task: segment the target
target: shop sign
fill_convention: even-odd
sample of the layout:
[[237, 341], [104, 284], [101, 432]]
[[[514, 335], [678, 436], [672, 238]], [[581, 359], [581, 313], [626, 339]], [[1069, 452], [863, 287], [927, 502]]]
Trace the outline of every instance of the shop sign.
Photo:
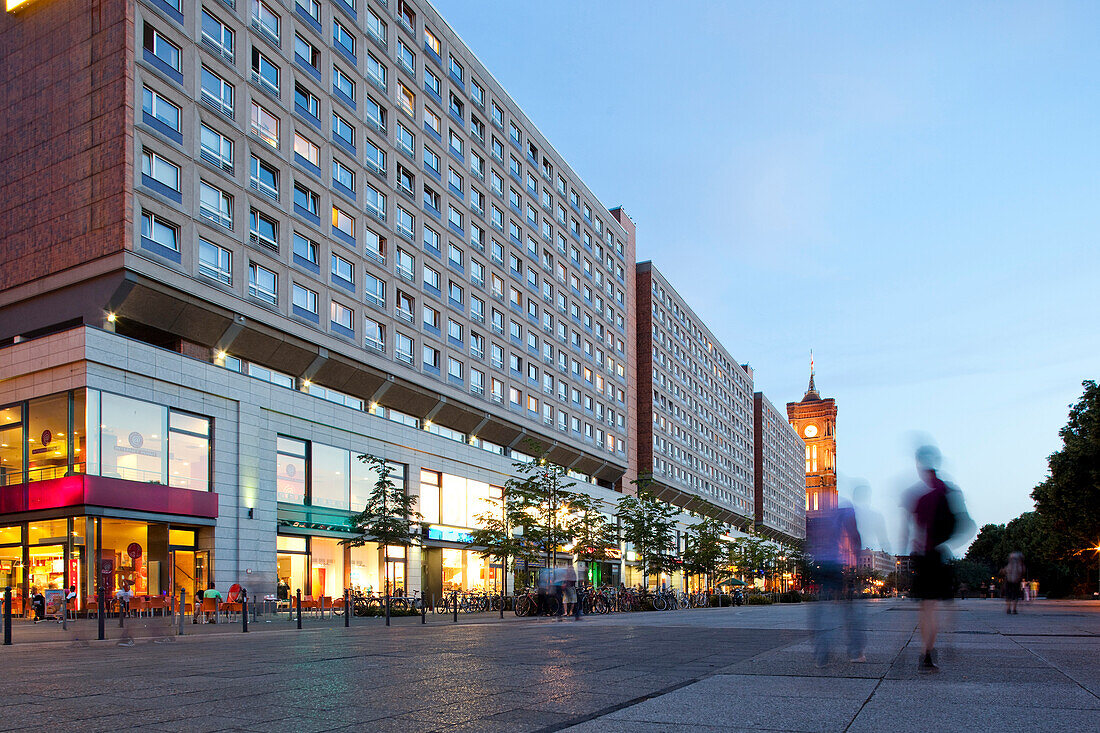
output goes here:
[[320, 523], [289, 520], [278, 520], [278, 526], [285, 527], [291, 527], [314, 530], [346, 533], [352, 531], [348, 524], [340, 525], [335, 525]]
[[48, 617], [60, 613], [64, 600], [64, 590], [60, 589], [45, 589], [43, 593], [45, 600], [45, 612]]
[[40, 439], [41, 447], [32, 449], [30, 453], [34, 454], [46, 453], [55, 450], [49, 446], [53, 440], [53, 435], [51, 430], [47, 429], [42, 432]]
[[133, 542], [128, 545], [127, 550], [127, 554], [131, 559], [135, 560], [139, 559], [142, 555], [142, 550], [141, 546], [137, 542]]
[[114, 562], [113, 558], [104, 558], [99, 561], [99, 571], [101, 575], [108, 576], [114, 572]]
[[433, 526], [428, 529], [428, 539], [460, 543], [468, 543], [472, 542], [472, 535], [468, 532], [456, 528], [437, 526]]

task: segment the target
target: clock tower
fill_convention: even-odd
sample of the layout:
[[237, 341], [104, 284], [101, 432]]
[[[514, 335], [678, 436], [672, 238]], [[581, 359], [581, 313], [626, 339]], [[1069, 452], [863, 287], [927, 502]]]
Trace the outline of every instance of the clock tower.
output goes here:
[[789, 422], [805, 442], [805, 468], [806, 508], [808, 513], [837, 507], [836, 454], [835, 428], [837, 413], [836, 401], [832, 398], [822, 399], [815, 385], [812, 357], [808, 389], [801, 401], [786, 403]]

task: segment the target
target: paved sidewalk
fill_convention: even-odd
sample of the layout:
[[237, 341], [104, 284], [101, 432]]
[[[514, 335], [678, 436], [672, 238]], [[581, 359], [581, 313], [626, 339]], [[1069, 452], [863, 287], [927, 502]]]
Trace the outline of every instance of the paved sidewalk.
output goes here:
[[946, 628], [938, 640], [940, 672], [920, 675], [916, 668], [920, 649], [916, 605], [906, 601], [878, 602], [865, 617], [868, 639], [865, 664], [838, 660], [820, 669], [813, 662], [811, 637], [728, 666], [697, 682], [567, 729], [575, 733], [618, 733], [689, 728], [697, 730], [857, 731], [1002, 730], [1100, 730], [1100, 603], [1039, 601], [1022, 607], [1019, 615], [1006, 616], [1002, 602], [974, 600], [955, 604], [946, 613]]
[[398, 619], [389, 630], [373, 619], [344, 630], [341, 621], [307, 621], [300, 632], [284, 619], [246, 635], [225, 627], [188, 627], [188, 635], [162, 645], [140, 636], [132, 646], [118, 646], [118, 640], [75, 644], [50, 633], [55, 641], [0, 647], [0, 731], [21, 729], [207, 731], [523, 731], [797, 730], [958, 730], [1003, 728], [1096, 730], [1100, 711], [1100, 604], [1038, 602], [1009, 617], [995, 600], [959, 602], [940, 646], [941, 673], [917, 675], [916, 607], [911, 602], [889, 600], [862, 603], [869, 638], [866, 664], [837, 661], [820, 670], [812, 663], [809, 604], [609, 615], [576, 622], [508, 617], [503, 624], [491, 614], [465, 616], [457, 626], [436, 615], [423, 627], [414, 619]]

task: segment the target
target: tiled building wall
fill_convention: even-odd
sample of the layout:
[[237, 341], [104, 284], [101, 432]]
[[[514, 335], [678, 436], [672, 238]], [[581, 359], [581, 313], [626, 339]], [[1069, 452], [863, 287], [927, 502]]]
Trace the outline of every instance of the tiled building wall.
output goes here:
[[15, 13], [0, 13], [0, 80], [4, 80], [0, 103], [0, 161], [4, 161], [0, 185], [0, 238], [5, 259], [0, 270], [0, 291], [100, 258], [125, 248], [132, 222], [132, 202], [128, 189], [132, 168], [130, 120], [132, 116], [133, 3], [128, 0], [54, 0], [29, 4]]

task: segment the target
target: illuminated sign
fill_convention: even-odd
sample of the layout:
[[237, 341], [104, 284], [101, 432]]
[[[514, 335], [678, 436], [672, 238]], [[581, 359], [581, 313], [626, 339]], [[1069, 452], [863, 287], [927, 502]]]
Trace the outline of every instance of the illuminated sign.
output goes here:
[[470, 533], [453, 527], [433, 526], [428, 529], [428, 539], [433, 540], [468, 543], [472, 541], [472, 537]]

